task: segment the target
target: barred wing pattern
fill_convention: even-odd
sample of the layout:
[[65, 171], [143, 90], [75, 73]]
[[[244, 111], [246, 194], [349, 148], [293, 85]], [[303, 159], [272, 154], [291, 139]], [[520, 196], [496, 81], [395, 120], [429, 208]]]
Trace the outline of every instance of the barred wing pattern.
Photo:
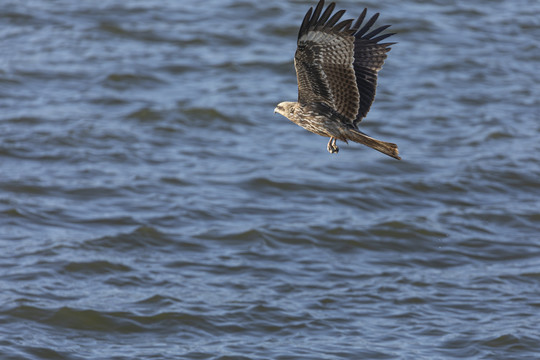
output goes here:
[[324, 0], [320, 0], [315, 9], [310, 8], [304, 17], [298, 36], [298, 46], [295, 56], [295, 66], [297, 74], [299, 91], [298, 96], [298, 102], [303, 105], [311, 103], [322, 103], [335, 111], [340, 119], [356, 126], [368, 112], [374, 99], [377, 82], [377, 73], [381, 69], [390, 47], [394, 43], [380, 43], [378, 42], [394, 34], [377, 35], [390, 26], [382, 26], [368, 33], [378, 17], [378, 13], [373, 16], [362, 26], [367, 12], [366, 8], [354, 23], [352, 19], [338, 22], [346, 11], [342, 10], [332, 15], [336, 3], [330, 3], [323, 13]]

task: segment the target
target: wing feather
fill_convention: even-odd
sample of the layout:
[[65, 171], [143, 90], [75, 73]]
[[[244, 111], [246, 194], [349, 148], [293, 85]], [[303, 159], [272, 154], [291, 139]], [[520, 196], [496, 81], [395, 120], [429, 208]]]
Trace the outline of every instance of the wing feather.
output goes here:
[[334, 27], [334, 31], [338, 31], [338, 32], [343, 30], [348, 31], [350, 28], [351, 23], [352, 25], [353, 19], [348, 19], [350, 20], [346, 20], [342, 21], [336, 25]]
[[325, 23], [329, 18], [334, 9], [336, 4], [332, 2], [333, 3], [329, 4], [322, 16], [320, 18], [318, 22], [321, 23]]
[[372, 39], [373, 37], [374, 36], [385, 30], [391, 26], [392, 25], [386, 25], [378, 28], [365, 35], [364, 37], [368, 39]]
[[302, 35], [306, 33], [309, 26], [309, 23], [313, 9], [314, 8], [310, 8], [306, 14], [302, 22], [299, 32], [298, 37], [298, 41]]
[[361, 14], [357, 19], [355, 23], [352, 28], [352, 30], [356, 33], [364, 20], [366, 15], [367, 15], [367, 8], [364, 8], [363, 12]]
[[324, 6], [324, 1], [320, 1], [317, 5], [309, 23], [310, 27], [313, 27], [317, 25], [318, 19]]
[[[391, 36], [397, 34], [395, 33], [387, 33], [371, 39], [374, 42], [378, 42], [387, 38]], [[396, 44], [396, 42], [392, 42], [390, 43], [386, 43], [387, 46], [390, 46]], [[386, 48], [388, 49], [389, 52], [390, 50], [390, 48]]]
[[375, 22], [378, 18], [379, 17], [379, 13], [375, 13], [368, 21], [355, 35], [356, 36], [363, 36]]
[[324, 28], [330, 28], [336, 24], [341, 18], [345, 12], [345, 10], [341, 10], [337, 12], [324, 24]]

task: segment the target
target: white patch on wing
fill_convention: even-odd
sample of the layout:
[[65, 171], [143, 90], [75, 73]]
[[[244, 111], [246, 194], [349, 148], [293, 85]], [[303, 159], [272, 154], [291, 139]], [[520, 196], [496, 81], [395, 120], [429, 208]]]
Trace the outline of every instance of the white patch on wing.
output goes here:
[[300, 38], [300, 42], [306, 42], [310, 41], [318, 44], [319, 45], [333, 45], [337, 44], [340, 40], [339, 36], [334, 35], [330, 33], [321, 31], [310, 31], [304, 35]]

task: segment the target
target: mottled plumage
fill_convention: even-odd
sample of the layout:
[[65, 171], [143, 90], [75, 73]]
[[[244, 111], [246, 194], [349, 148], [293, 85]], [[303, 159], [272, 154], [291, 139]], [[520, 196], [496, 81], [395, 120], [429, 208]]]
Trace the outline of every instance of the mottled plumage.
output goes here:
[[358, 130], [358, 125], [368, 112], [374, 100], [377, 83], [377, 75], [383, 64], [392, 43], [378, 43], [394, 34], [390, 33], [380, 35], [389, 25], [370, 30], [380, 14], [375, 14], [363, 25], [367, 11], [366, 8], [355, 22], [351, 19], [340, 21], [346, 10], [341, 10], [334, 13], [335, 3], [331, 3], [324, 11], [324, 0], [320, 0], [315, 9], [310, 8], [303, 19], [299, 32], [294, 60], [298, 83], [298, 102], [281, 102], [274, 110], [311, 132], [330, 138], [327, 148], [330, 153], [336, 153], [340, 150], [336, 145], [336, 140], [346, 141], [350, 140], [366, 145], [395, 158], [400, 159], [396, 145], [371, 138]]

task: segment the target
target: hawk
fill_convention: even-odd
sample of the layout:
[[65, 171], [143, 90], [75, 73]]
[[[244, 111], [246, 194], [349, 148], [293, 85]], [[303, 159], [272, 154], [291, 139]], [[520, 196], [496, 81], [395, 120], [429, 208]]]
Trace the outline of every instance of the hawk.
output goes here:
[[335, 3], [330, 3], [324, 11], [324, 0], [320, 0], [315, 9], [310, 8], [306, 14], [300, 27], [294, 61], [298, 83], [298, 102], [282, 102], [273, 110], [305, 129], [330, 139], [327, 148], [330, 153], [336, 153], [340, 150], [336, 144], [338, 139], [347, 143], [349, 140], [366, 145], [387, 155], [400, 160], [396, 144], [385, 142], [373, 138], [358, 130], [358, 125], [368, 112], [374, 100], [377, 83], [377, 75], [383, 64], [391, 45], [396, 44], [391, 42], [380, 42], [395, 33], [380, 34], [391, 25], [385, 25], [370, 31], [380, 13], [375, 14], [363, 25], [368, 9], [364, 10], [355, 22], [351, 19], [338, 22], [346, 11], [341, 10], [334, 13]]

